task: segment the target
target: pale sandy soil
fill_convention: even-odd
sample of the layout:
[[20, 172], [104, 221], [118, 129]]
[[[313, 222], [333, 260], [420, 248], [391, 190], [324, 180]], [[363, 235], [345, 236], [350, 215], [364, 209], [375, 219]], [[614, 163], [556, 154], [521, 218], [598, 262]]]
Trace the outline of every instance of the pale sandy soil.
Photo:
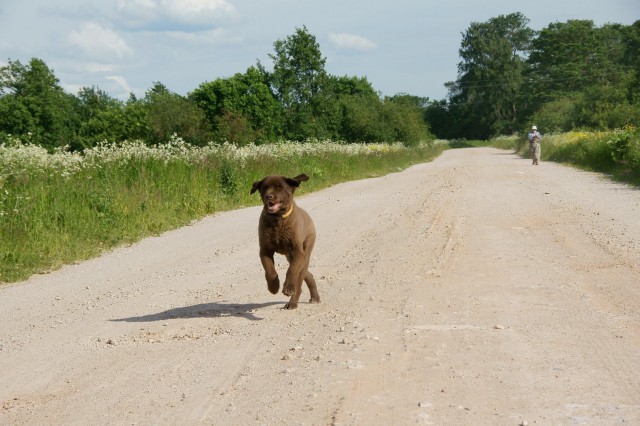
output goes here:
[[483, 148], [448, 151], [434, 161], [386, 177], [346, 183], [312, 194], [299, 193], [298, 202], [315, 220], [318, 238], [311, 268], [317, 279], [323, 303], [311, 306], [306, 288], [298, 311], [281, 310], [288, 298], [268, 293], [258, 256], [257, 237], [258, 207], [218, 214], [189, 226], [60, 270], [0, 289], [0, 425], [517, 425], [640, 425], [640, 192], [587, 173], [547, 162], [536, 167], [507, 151]]

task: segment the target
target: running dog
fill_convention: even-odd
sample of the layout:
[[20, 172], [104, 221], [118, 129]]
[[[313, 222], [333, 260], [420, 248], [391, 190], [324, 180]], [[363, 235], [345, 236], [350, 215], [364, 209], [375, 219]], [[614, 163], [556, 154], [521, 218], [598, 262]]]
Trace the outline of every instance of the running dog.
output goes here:
[[280, 281], [274, 265], [274, 253], [285, 255], [289, 265], [283, 287], [283, 294], [290, 297], [289, 302], [285, 305], [285, 309], [296, 309], [301, 293], [303, 280], [307, 285], [311, 294], [310, 303], [319, 303], [320, 299], [314, 277], [308, 270], [311, 254], [314, 247], [316, 236], [315, 226], [309, 214], [295, 203], [293, 193], [300, 183], [309, 179], [304, 173], [293, 178], [282, 176], [268, 176], [261, 180], [253, 183], [250, 193], [259, 192], [264, 206], [260, 216], [258, 231], [259, 237], [260, 257], [264, 270], [269, 291], [273, 294], [277, 294], [280, 287]]

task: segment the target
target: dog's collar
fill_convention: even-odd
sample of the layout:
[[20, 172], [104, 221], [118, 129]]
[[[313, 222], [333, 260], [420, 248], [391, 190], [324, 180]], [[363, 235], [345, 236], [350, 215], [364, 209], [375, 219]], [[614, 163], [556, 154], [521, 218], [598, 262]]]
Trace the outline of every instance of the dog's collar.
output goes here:
[[293, 211], [294, 205], [292, 204], [286, 213], [282, 215], [282, 218], [285, 219], [291, 215]]

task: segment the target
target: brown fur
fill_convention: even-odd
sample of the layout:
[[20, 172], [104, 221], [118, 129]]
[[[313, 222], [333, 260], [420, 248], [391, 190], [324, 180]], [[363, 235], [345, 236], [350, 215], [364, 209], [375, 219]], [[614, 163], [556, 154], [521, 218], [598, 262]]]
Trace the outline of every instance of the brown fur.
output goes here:
[[311, 294], [310, 303], [319, 303], [320, 299], [314, 277], [308, 270], [310, 258], [315, 242], [316, 235], [314, 223], [306, 211], [296, 205], [292, 195], [301, 182], [309, 179], [306, 175], [302, 174], [293, 178], [289, 178], [282, 176], [269, 176], [259, 181], [254, 182], [250, 193], [259, 192], [264, 205], [259, 222], [259, 236], [260, 256], [269, 290], [272, 294], [278, 294], [280, 283], [274, 264], [274, 254], [278, 253], [286, 256], [289, 266], [283, 287], [283, 294], [291, 298], [285, 306], [286, 309], [296, 309], [301, 293], [302, 281], [306, 282]]

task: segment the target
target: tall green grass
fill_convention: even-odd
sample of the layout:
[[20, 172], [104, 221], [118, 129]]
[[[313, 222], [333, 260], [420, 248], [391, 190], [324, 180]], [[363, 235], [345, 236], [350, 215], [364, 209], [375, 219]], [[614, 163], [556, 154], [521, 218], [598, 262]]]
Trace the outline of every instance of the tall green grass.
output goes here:
[[258, 198], [249, 194], [252, 183], [269, 174], [295, 175], [306, 172], [312, 179], [300, 190], [309, 192], [343, 181], [382, 175], [435, 157], [448, 146], [441, 144], [423, 144], [409, 148], [400, 144], [350, 145], [329, 142], [283, 143], [238, 148], [232, 145], [211, 145], [201, 148], [193, 147], [174, 137], [167, 145], [149, 147], [140, 142], [98, 146], [81, 154], [62, 151], [47, 153], [44, 149], [15, 140], [0, 146], [0, 283], [19, 281], [33, 274], [57, 268], [65, 264], [93, 257], [108, 249], [187, 224], [194, 220], [216, 212], [259, 204]]
[[[569, 164], [587, 170], [607, 173], [614, 179], [640, 185], [640, 128], [626, 127], [628, 128], [611, 131], [575, 131], [564, 133], [543, 135], [541, 143], [543, 160], [552, 161]], [[522, 157], [528, 157], [528, 143], [525, 137], [511, 136], [497, 138], [491, 141], [492, 146], [505, 149], [515, 149]]]

